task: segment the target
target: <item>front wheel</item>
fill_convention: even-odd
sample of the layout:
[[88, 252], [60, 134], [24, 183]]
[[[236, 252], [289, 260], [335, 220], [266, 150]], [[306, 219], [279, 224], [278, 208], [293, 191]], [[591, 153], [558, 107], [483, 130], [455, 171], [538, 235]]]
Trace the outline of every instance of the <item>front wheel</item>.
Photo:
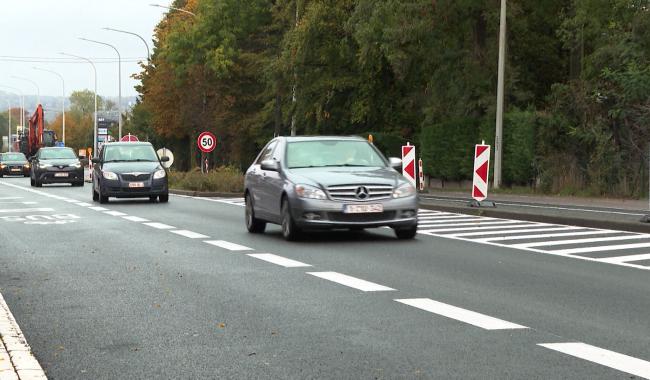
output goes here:
[[169, 194], [162, 194], [158, 196], [159, 200], [159, 202], [163, 203], [167, 203], [169, 200]]
[[401, 240], [413, 239], [416, 235], [417, 233], [417, 226], [413, 226], [415, 227], [401, 228], [395, 228], [394, 231], [397, 238]]
[[95, 202], [99, 201], [99, 195], [96, 190], [95, 192], [94, 186], [93, 184], [92, 193], [92, 200]]
[[282, 229], [283, 237], [288, 241], [295, 241], [299, 239], [301, 235], [301, 230], [296, 224], [291, 214], [289, 202], [285, 199], [282, 204]]
[[247, 230], [251, 233], [263, 233], [266, 227], [266, 222], [256, 218], [254, 212], [251, 196], [248, 193], [245, 198], [245, 219]]

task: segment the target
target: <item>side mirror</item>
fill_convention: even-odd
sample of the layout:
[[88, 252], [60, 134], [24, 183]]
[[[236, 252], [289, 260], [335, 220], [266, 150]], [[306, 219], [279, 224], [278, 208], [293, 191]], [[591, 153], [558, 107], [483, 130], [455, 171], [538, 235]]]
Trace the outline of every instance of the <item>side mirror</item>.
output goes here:
[[390, 167], [398, 171], [401, 171], [402, 167], [402, 160], [398, 158], [394, 157], [390, 157], [389, 159], [389, 163]]
[[273, 171], [279, 171], [279, 165], [278, 161], [271, 159], [267, 160], [265, 160], [261, 162], [261, 168], [262, 170]]
[[101, 162], [100, 158], [96, 157], [94, 159], [93, 157], [91, 161], [93, 164], [97, 164], [101, 163]]
[[162, 156], [160, 159], [161, 162], [166, 162], [170, 161], [170, 158], [167, 156]]

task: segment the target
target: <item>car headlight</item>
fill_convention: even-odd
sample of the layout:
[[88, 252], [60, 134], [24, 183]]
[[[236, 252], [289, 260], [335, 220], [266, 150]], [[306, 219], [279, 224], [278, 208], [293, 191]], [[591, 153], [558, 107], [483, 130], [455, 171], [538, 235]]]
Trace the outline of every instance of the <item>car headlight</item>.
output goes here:
[[3, 169], [7, 166], [5, 164], [0, 164], [0, 169]]
[[105, 179], [110, 180], [117, 180], [118, 178], [117, 174], [114, 173], [109, 171], [102, 171], [102, 173]]
[[416, 194], [416, 190], [414, 186], [409, 183], [406, 183], [399, 186], [394, 190], [393, 194], [393, 198], [402, 198], [412, 196]]
[[74, 163], [70, 165], [71, 167], [76, 168], [81, 168], [81, 163], [79, 162], [75, 163]]
[[323, 200], [327, 199], [326, 195], [322, 190], [312, 186], [306, 185], [299, 185], [301, 184], [295, 186], [295, 191], [298, 196], [302, 198], [314, 199]]
[[24, 168], [30, 169], [28, 168], [30, 168], [30, 164], [28, 163], [26, 164], [24, 164]]
[[161, 169], [154, 172], [153, 179], [157, 179], [164, 178], [166, 175], [166, 173], [164, 169]]
[[43, 163], [39, 163], [39, 168], [43, 169], [45, 168], [52, 167], [52, 165], [51, 164]]

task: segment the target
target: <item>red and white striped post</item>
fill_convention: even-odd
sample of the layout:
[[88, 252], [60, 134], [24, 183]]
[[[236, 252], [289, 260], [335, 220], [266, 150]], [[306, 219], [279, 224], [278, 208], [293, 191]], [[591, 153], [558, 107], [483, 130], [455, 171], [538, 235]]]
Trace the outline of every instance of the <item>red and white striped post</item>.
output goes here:
[[423, 167], [423, 162], [421, 158], [418, 161], [418, 165], [419, 189], [421, 191], [423, 191], [425, 186], [424, 180]]
[[402, 174], [414, 187], [416, 186], [415, 157], [415, 146], [412, 146], [408, 141], [406, 146], [402, 146]]
[[490, 149], [490, 145], [485, 145], [484, 140], [482, 143], [475, 146], [474, 159], [473, 184], [472, 189], [472, 197], [474, 201], [470, 203], [470, 206], [475, 207], [487, 206], [491, 207], [495, 207], [494, 202], [484, 202], [488, 195], [488, 181], [489, 171]]

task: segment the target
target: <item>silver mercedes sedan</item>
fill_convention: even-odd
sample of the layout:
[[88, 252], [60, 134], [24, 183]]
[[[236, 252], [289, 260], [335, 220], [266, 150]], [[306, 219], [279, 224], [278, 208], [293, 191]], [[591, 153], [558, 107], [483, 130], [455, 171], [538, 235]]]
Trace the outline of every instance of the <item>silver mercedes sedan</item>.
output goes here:
[[248, 231], [252, 233], [263, 233], [268, 222], [281, 225], [284, 238], [288, 240], [297, 240], [305, 230], [331, 229], [345, 229], [360, 230], [366, 228], [388, 226], [393, 228], [398, 239], [411, 239], [415, 237], [418, 223], [417, 214], [418, 203], [416, 190], [396, 169], [401, 168], [401, 160], [394, 158], [387, 160], [374, 145], [359, 137], [276, 137], [264, 147], [245, 174], [245, 220]]

